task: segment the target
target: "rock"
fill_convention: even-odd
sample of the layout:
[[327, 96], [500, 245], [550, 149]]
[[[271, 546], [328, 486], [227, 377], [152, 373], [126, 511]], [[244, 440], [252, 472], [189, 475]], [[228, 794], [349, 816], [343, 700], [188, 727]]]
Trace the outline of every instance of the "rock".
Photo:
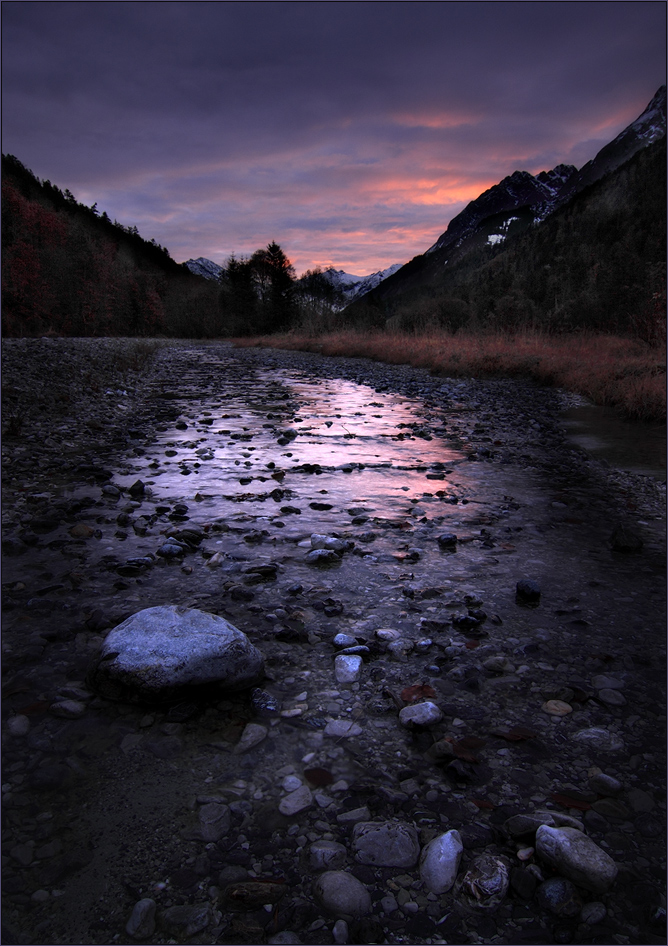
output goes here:
[[537, 883], [537, 879], [531, 871], [527, 869], [516, 867], [511, 870], [510, 879], [510, 884], [513, 890], [517, 893], [519, 897], [525, 900], [531, 900], [534, 895]]
[[443, 714], [437, 705], [429, 701], [428, 701], [404, 707], [399, 713], [399, 719], [402, 725], [408, 728], [423, 727], [434, 725], [443, 719]]
[[80, 538], [87, 539], [92, 537], [95, 533], [95, 529], [83, 522], [77, 523], [68, 530], [70, 536], [74, 538]]
[[279, 804], [279, 811], [284, 815], [291, 816], [310, 807], [313, 801], [313, 796], [311, 791], [306, 785], [302, 785], [301, 787], [291, 792], [282, 799]]
[[340, 648], [345, 648], [355, 646], [357, 645], [357, 639], [349, 634], [339, 633], [333, 638], [333, 645]]
[[187, 938], [193, 936], [208, 926], [210, 919], [210, 907], [208, 903], [200, 903], [200, 904], [173, 906], [165, 910], [159, 917], [159, 925], [166, 933], [177, 938]]
[[619, 690], [610, 688], [605, 688], [598, 691], [598, 698], [607, 705], [616, 706], [625, 705], [627, 701], [623, 695]]
[[513, 816], [504, 823], [504, 828], [512, 838], [519, 838], [533, 836], [539, 827], [544, 824], [554, 826], [555, 822], [550, 812], [534, 813], [525, 813]]
[[463, 850], [463, 846], [460, 834], [457, 830], [451, 830], [431, 840], [423, 849], [420, 859], [420, 876], [427, 889], [433, 893], [440, 894], [450, 890], [454, 885]]
[[572, 741], [578, 742], [596, 749], [604, 751], [621, 751], [624, 747], [623, 740], [617, 735], [599, 727], [593, 727], [588, 729], [580, 730], [570, 737]]
[[52, 715], [63, 718], [70, 719], [74, 719], [79, 718], [84, 715], [86, 708], [85, 704], [81, 702], [73, 700], [66, 700], [52, 703], [48, 710]]
[[601, 674], [593, 677], [592, 680], [592, 685], [596, 690], [607, 689], [623, 689], [624, 683], [617, 678], [607, 674]]
[[131, 916], [126, 925], [126, 930], [127, 934], [135, 939], [144, 939], [152, 936], [155, 931], [155, 925], [156, 905], [155, 901], [149, 898], [144, 898], [136, 903], [133, 909]]
[[347, 549], [347, 542], [333, 536], [317, 534], [312, 534], [310, 539], [312, 549], [321, 549], [337, 551], [343, 551]]
[[335, 943], [341, 946], [345, 946], [348, 942], [349, 931], [347, 921], [340, 919], [335, 923], [332, 931]]
[[369, 821], [371, 814], [366, 805], [358, 808], [342, 812], [337, 815], [337, 822], [340, 824], [354, 824]]
[[200, 808], [199, 815], [200, 827], [202, 839], [207, 842], [215, 842], [219, 840], [227, 834], [230, 828], [231, 822], [231, 817], [230, 808], [226, 805], [212, 802], [204, 805]]
[[604, 773], [600, 772], [590, 777], [588, 783], [590, 788], [599, 794], [612, 797], [618, 796], [622, 789], [622, 784], [615, 778]]
[[569, 703], [559, 700], [554, 699], [546, 702], [541, 706], [542, 710], [550, 715], [560, 717], [570, 714], [573, 710]]
[[286, 792], [291, 792], [295, 791], [303, 785], [302, 780], [298, 777], [294, 775], [287, 775], [283, 780], [281, 784], [283, 788]]
[[476, 912], [480, 911], [490, 913], [496, 910], [506, 895], [509, 883], [509, 868], [505, 860], [500, 857], [488, 854], [484, 854], [474, 860], [472, 866], [456, 885], [456, 893], [461, 899], [463, 905]]
[[536, 836], [536, 850], [538, 855], [550, 865], [578, 885], [596, 893], [603, 893], [611, 887], [617, 875], [618, 869], [612, 858], [582, 832], [569, 827], [553, 828], [543, 824], [538, 830]]
[[641, 536], [634, 530], [624, 524], [620, 523], [613, 530], [610, 540], [612, 548], [615, 551], [626, 553], [633, 553], [640, 552], [643, 547], [643, 541]]
[[347, 851], [344, 845], [334, 841], [322, 840], [312, 843], [309, 849], [309, 862], [311, 867], [315, 870], [336, 870], [344, 865], [347, 857]]
[[236, 910], [247, 910], [258, 909], [265, 904], [276, 904], [285, 896], [289, 888], [285, 883], [274, 883], [264, 880], [260, 882], [248, 879], [229, 884], [224, 890], [223, 897], [229, 907]]
[[582, 902], [573, 884], [567, 879], [560, 877], [552, 877], [539, 885], [536, 891], [536, 898], [541, 907], [558, 916], [565, 917], [575, 917], [581, 912]]
[[179, 544], [168, 540], [158, 549], [156, 554], [162, 558], [168, 559], [182, 557], [185, 553], [185, 548]]
[[626, 820], [629, 816], [629, 809], [618, 799], [609, 797], [605, 797], [592, 803], [592, 810], [593, 810], [608, 820]]
[[7, 723], [7, 729], [13, 736], [17, 736], [19, 737], [27, 735], [30, 729], [30, 721], [28, 717], [24, 715], [17, 715], [10, 718]]
[[365, 886], [355, 876], [343, 871], [327, 871], [319, 876], [314, 883], [313, 889], [316, 898], [327, 911], [342, 918], [349, 918], [366, 915], [371, 912], [371, 898]]
[[194, 609], [186, 609], [175, 606], [160, 606], [139, 611], [110, 632], [88, 674], [86, 682], [105, 698], [137, 702], [159, 702], [172, 698], [184, 687], [216, 683], [230, 690], [244, 689], [261, 677], [264, 667], [263, 657], [242, 632], [221, 617]]
[[634, 788], [627, 793], [627, 800], [632, 810], [637, 813], [648, 812], [652, 811], [655, 806], [655, 802], [651, 795], [642, 789]]
[[251, 691], [251, 706], [258, 715], [264, 717], [273, 717], [278, 715], [281, 709], [281, 704], [279, 700], [267, 691], [260, 688], [253, 688]]
[[363, 661], [361, 656], [352, 655], [338, 655], [335, 659], [335, 676], [338, 683], [350, 683], [359, 679], [360, 674]]
[[268, 938], [267, 943], [271, 946], [301, 946], [302, 941], [297, 934], [290, 930], [284, 930]]
[[420, 852], [420, 848], [416, 829], [408, 823], [396, 822], [364, 822], [354, 825], [352, 847], [359, 863], [384, 867], [412, 867], [417, 863]]
[[540, 601], [541, 593], [540, 585], [534, 580], [525, 579], [517, 582], [516, 589], [517, 598], [524, 602], [529, 602], [536, 603]]
[[308, 564], [317, 565], [327, 565], [341, 563], [341, 558], [334, 550], [318, 549], [313, 549], [305, 555], [305, 560]]
[[603, 921], [607, 914], [606, 906], [602, 903], [597, 901], [593, 901], [583, 905], [580, 918], [582, 923], [589, 925], [594, 925]]
[[248, 723], [244, 729], [241, 738], [232, 751], [236, 754], [240, 754], [249, 750], [264, 740], [268, 733], [268, 729], [264, 726], [254, 723]]
[[450, 550], [456, 549], [458, 538], [456, 534], [452, 533], [443, 533], [437, 537], [437, 541], [440, 548]]
[[387, 650], [392, 658], [399, 661], [405, 661], [414, 648], [414, 645], [412, 641], [407, 639], [400, 639], [389, 642]]

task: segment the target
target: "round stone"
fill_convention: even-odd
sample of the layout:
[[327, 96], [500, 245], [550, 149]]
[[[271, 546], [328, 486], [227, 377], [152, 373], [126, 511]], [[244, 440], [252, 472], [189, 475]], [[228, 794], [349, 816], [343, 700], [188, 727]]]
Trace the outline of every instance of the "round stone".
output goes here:
[[524, 601], [536, 602], [540, 600], [541, 594], [541, 590], [540, 585], [536, 581], [528, 579], [524, 579], [517, 582], [516, 589], [517, 596]]
[[536, 851], [539, 857], [579, 886], [597, 893], [607, 891], [613, 884], [618, 872], [617, 866], [612, 858], [587, 836], [582, 832], [569, 827], [553, 828], [543, 824], [538, 830], [536, 836]]
[[126, 931], [128, 935], [135, 939], [144, 939], [150, 937], [154, 934], [155, 930], [156, 903], [152, 899], [144, 898], [136, 903], [126, 926]]
[[451, 830], [431, 840], [423, 849], [420, 860], [420, 876], [427, 889], [435, 894], [441, 894], [451, 889], [455, 882], [463, 851], [463, 845], [461, 837], [457, 830]]
[[550, 715], [560, 717], [570, 714], [573, 710], [570, 704], [563, 701], [554, 699], [546, 702], [541, 706], [542, 710]]
[[434, 725], [443, 719], [443, 714], [437, 705], [429, 701], [428, 701], [404, 707], [399, 713], [399, 719], [402, 725], [409, 729], [418, 726], [429, 726]]
[[286, 816], [291, 816], [300, 812], [311, 806], [313, 799], [312, 791], [305, 785], [302, 786], [286, 795], [279, 804], [279, 811]]
[[598, 698], [608, 705], [615, 706], [625, 705], [627, 701], [623, 695], [619, 690], [610, 688], [605, 688], [598, 691]]
[[352, 875], [344, 871], [327, 871], [319, 876], [314, 883], [314, 893], [316, 898], [327, 911], [342, 918], [349, 918], [366, 915], [371, 912], [371, 897], [364, 884]]
[[560, 877], [552, 877], [539, 885], [536, 891], [536, 897], [540, 906], [558, 916], [571, 917], [578, 915], [581, 911], [582, 903], [573, 884], [567, 879]]
[[594, 775], [589, 778], [589, 787], [594, 791], [600, 794], [612, 797], [618, 795], [621, 791], [623, 786], [617, 779], [602, 772]]
[[339, 842], [324, 840], [312, 843], [309, 850], [309, 862], [312, 869], [319, 870], [336, 870], [344, 865], [347, 857], [347, 851], [344, 845]]
[[417, 863], [420, 852], [420, 847], [417, 832], [414, 826], [404, 822], [373, 822], [367, 821], [356, 824], [353, 830], [353, 840], [352, 847], [359, 863], [383, 867], [412, 867]]
[[363, 661], [361, 656], [355, 655], [338, 655], [335, 659], [335, 676], [338, 683], [349, 683], [354, 682], [359, 679], [360, 674]]
[[607, 914], [606, 906], [602, 903], [597, 901], [593, 901], [582, 906], [581, 916], [580, 918], [582, 922], [588, 925], [594, 925], [603, 921]]
[[30, 729], [30, 721], [28, 717], [24, 715], [19, 715], [12, 717], [8, 720], [7, 727], [8, 731], [14, 736], [26, 736]]
[[624, 749], [624, 741], [618, 736], [601, 727], [593, 727], [584, 730], [580, 730], [571, 736], [571, 740], [589, 746], [598, 750], [607, 751], [619, 751]]

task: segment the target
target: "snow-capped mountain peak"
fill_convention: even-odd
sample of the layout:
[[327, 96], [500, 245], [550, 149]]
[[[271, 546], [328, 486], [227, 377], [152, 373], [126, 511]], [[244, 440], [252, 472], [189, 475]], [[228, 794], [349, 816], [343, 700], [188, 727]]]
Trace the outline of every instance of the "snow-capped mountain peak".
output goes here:
[[223, 267], [206, 258], [200, 257], [200, 258], [187, 260], [184, 265], [194, 274], [212, 280], [219, 280]]

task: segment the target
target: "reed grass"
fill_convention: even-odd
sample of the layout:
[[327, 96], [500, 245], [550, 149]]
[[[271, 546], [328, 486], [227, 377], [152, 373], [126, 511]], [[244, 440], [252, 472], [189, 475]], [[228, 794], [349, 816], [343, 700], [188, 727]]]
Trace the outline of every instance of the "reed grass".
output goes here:
[[338, 331], [316, 337], [295, 333], [232, 340], [239, 347], [264, 347], [315, 352], [328, 356], [364, 357], [390, 364], [408, 364], [441, 376], [486, 378], [505, 377], [530, 379], [544, 386], [557, 386], [585, 397], [595, 404], [616, 407], [624, 417], [636, 420], [666, 422], [666, 374], [665, 353], [636, 340], [606, 335], [548, 336], [531, 332], [513, 335], [501, 334], [453, 335], [437, 331], [418, 335], [399, 332], [377, 331]]

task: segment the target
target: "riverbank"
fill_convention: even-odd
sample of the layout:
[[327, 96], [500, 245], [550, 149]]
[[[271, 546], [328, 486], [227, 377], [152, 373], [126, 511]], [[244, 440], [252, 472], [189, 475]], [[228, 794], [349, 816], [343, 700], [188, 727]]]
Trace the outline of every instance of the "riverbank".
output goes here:
[[[115, 346], [89, 339], [4, 343], [2, 376], [25, 419], [3, 442], [3, 751], [4, 942], [25, 944], [134, 943], [125, 926], [138, 903], [157, 920], [142, 942], [222, 944], [447, 943], [661, 943], [665, 798], [665, 486], [647, 477], [619, 473], [569, 447], [558, 421], [563, 395], [522, 379], [439, 379], [423, 369], [350, 358], [198, 342], [158, 345], [140, 368], [114, 376]], [[263, 653], [267, 672], [261, 704], [243, 693], [155, 706], [111, 702], [90, 690], [85, 675], [110, 629], [138, 610], [169, 603], [227, 617]], [[617, 883], [601, 892], [574, 884], [535, 853], [535, 827], [541, 820], [578, 827], [617, 864]], [[416, 852], [449, 830], [459, 832], [463, 849], [457, 887], [441, 894], [424, 883]], [[316, 879], [340, 868], [370, 912], [345, 920], [323, 903]], [[500, 903], [478, 905], [460, 882], [473, 883], [483, 857], [511, 881]], [[439, 707], [431, 723], [411, 730], [398, 716], [417, 697]], [[381, 852], [367, 861], [355, 845], [364, 823], [381, 824]], [[329, 565], [313, 564], [311, 535], [330, 535], [341, 554]], [[201, 828], [212, 810], [230, 820], [224, 835], [210, 841]], [[540, 585], [539, 601], [517, 603], [516, 586], [523, 579]], [[350, 647], [358, 658], [352, 680], [340, 671], [341, 653]], [[243, 752], [240, 739], [253, 733], [264, 737]], [[169, 539], [182, 543], [179, 554], [164, 551]]]
[[327, 356], [365, 357], [391, 364], [405, 364], [426, 369], [439, 376], [487, 378], [502, 377], [531, 379], [541, 385], [559, 387], [581, 395], [598, 405], [616, 407], [624, 417], [635, 420], [666, 422], [666, 364], [663, 350], [650, 348], [637, 341], [609, 336], [573, 336], [555, 337], [529, 333], [512, 336], [488, 334], [472, 335], [437, 332], [418, 335], [384, 331], [372, 332], [344, 331], [315, 336], [296, 333], [233, 340], [238, 347], [257, 346], [315, 352]]

